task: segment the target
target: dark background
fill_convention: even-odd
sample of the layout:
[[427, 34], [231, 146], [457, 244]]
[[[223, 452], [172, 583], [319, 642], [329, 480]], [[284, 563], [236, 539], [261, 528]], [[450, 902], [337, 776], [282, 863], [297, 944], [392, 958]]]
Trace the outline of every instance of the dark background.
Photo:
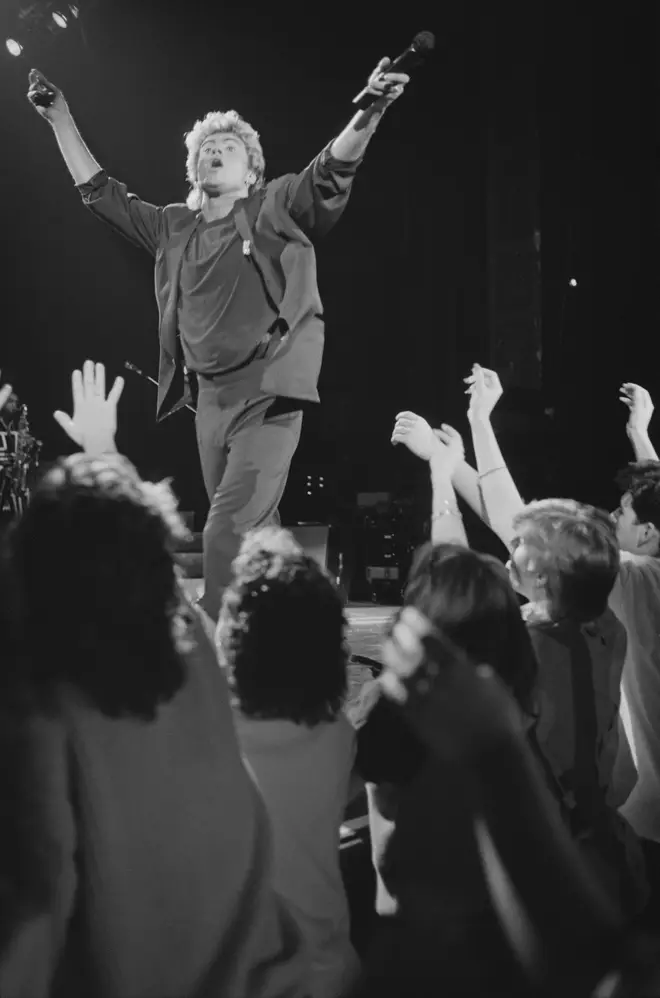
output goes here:
[[[184, 132], [210, 109], [236, 109], [260, 131], [270, 177], [303, 167], [352, 116], [350, 102], [381, 55], [395, 56], [421, 28], [438, 37], [438, 53], [389, 112], [373, 140], [343, 220], [318, 250], [319, 281], [326, 308], [327, 342], [321, 385], [322, 405], [307, 418], [285, 505], [294, 519], [300, 477], [314, 470], [327, 476], [328, 490], [350, 504], [358, 490], [425, 496], [425, 468], [409, 454], [390, 447], [393, 416], [404, 407], [457, 426], [469, 440], [461, 382], [474, 360], [501, 368], [509, 389], [501, 408], [502, 443], [527, 498], [554, 492], [611, 504], [613, 472], [629, 455], [617, 390], [622, 380], [638, 380], [660, 399], [658, 366], [658, 36], [654, 3], [621, 5], [514, 3], [368, 5], [165, 2], [98, 0], [81, 6], [80, 24], [60, 33], [34, 29], [19, 60], [0, 52], [2, 222], [6, 263], [0, 364], [29, 408], [31, 426], [49, 458], [69, 448], [50, 413], [69, 404], [69, 372], [87, 357], [104, 361], [112, 377], [128, 359], [152, 375], [157, 371], [157, 318], [150, 258], [119, 239], [83, 209], [46, 123], [33, 112], [24, 97], [32, 64], [62, 87], [87, 144], [107, 170], [154, 204], [183, 200], [186, 194]], [[155, 424], [155, 388], [129, 373], [121, 405], [119, 444], [145, 475], [172, 475], [184, 508], [205, 511], [191, 414], [184, 412]], [[535, 226], [541, 234], [540, 293], [509, 323], [495, 258], [510, 222], [518, 245], [532, 253]], [[16, 36], [18, 4], [6, 2], [0, 15], [3, 36]], [[534, 281], [530, 266], [520, 271], [519, 285]]]

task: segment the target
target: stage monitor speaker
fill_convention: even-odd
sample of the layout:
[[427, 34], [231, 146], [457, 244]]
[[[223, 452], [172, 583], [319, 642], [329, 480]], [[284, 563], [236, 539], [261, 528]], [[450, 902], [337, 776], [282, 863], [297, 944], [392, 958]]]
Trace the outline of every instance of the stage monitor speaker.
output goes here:
[[329, 551], [329, 525], [295, 525], [287, 528], [304, 550], [305, 554], [314, 559], [324, 569], [328, 569]]

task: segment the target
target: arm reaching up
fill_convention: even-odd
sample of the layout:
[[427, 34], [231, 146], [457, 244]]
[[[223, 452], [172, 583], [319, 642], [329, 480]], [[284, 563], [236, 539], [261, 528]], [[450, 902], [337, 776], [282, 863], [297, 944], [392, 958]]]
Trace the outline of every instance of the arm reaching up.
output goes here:
[[363, 112], [359, 112], [333, 142], [302, 171], [291, 178], [286, 189], [287, 209], [294, 220], [310, 239], [314, 240], [325, 235], [339, 220], [347, 204], [354, 177], [369, 141], [389, 104], [400, 96], [409, 78], [404, 74], [387, 74], [388, 60], [383, 58], [368, 80], [368, 90], [377, 98], [372, 106]]
[[469, 386], [470, 402], [468, 417], [471, 427], [480, 485], [489, 525], [508, 548], [515, 535], [513, 524], [515, 517], [523, 509], [524, 504], [505, 462], [490, 421], [490, 415], [502, 392], [502, 386], [496, 372], [475, 365], [471, 376], [464, 380]]
[[658, 455], [650, 440], [648, 429], [654, 410], [653, 402], [648, 391], [641, 386], [634, 383], [624, 383], [620, 390], [620, 400], [629, 408], [629, 414], [626, 431], [634, 450], [636, 461], [658, 460]]
[[335, 139], [331, 147], [331, 153], [336, 159], [344, 161], [355, 161], [363, 155], [369, 141], [374, 133], [379, 122], [388, 106], [402, 94], [405, 86], [409, 81], [409, 75], [398, 73], [388, 73], [387, 69], [391, 62], [390, 58], [383, 58], [370, 76], [368, 82], [368, 91], [378, 98], [368, 109], [358, 112], [340, 135]]
[[431, 539], [434, 544], [453, 543], [468, 546], [462, 517], [458, 508], [452, 479], [455, 469], [463, 460], [464, 455], [462, 439], [456, 431], [445, 425], [441, 431], [434, 431], [426, 420], [412, 412], [407, 411], [398, 414], [391, 440], [393, 444], [403, 443], [416, 455], [429, 463], [432, 487], [432, 520]]
[[73, 414], [72, 418], [61, 411], [56, 411], [53, 415], [56, 421], [73, 441], [87, 453], [94, 456], [110, 453], [116, 453], [115, 436], [117, 428], [117, 405], [124, 386], [124, 379], [117, 377], [106, 399], [105, 386], [105, 369], [102, 363], [95, 364], [89, 360], [84, 363], [82, 372], [76, 369], [72, 374]]
[[155, 256], [159, 247], [163, 226], [163, 214], [162, 209], [143, 200], [128, 192], [125, 186], [110, 178], [90, 153], [79, 132], [62, 92], [36, 69], [30, 72], [28, 98], [35, 109], [51, 125], [64, 161], [87, 206], [131, 242]]
[[90, 153], [77, 128], [62, 92], [37, 70], [32, 69], [29, 76], [28, 98], [39, 114], [51, 125], [64, 160], [76, 185], [85, 184], [101, 171], [101, 167]]

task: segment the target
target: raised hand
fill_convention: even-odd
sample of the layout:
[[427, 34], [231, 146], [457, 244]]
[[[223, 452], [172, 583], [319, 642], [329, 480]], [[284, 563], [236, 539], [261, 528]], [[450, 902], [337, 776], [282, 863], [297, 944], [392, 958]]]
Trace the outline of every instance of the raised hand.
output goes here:
[[387, 68], [392, 61], [386, 57], [381, 59], [369, 78], [367, 86], [368, 91], [381, 99], [381, 103], [384, 107], [389, 105], [401, 95], [410, 78], [407, 74], [399, 73], [388, 73]]
[[430, 425], [425, 419], [410, 411], [405, 411], [397, 415], [395, 424], [391, 439], [392, 444], [404, 443], [411, 452], [422, 459], [428, 461], [439, 449], [439, 443]]
[[641, 386], [634, 383], [624, 383], [620, 389], [620, 399], [629, 409], [627, 428], [629, 433], [646, 434], [654, 411], [654, 406], [649, 392]]
[[502, 386], [499, 377], [495, 371], [487, 369], [475, 364], [469, 377], [463, 380], [468, 386], [466, 393], [470, 395], [470, 402], [467, 415], [470, 420], [481, 419], [488, 419], [503, 392]]
[[433, 430], [434, 435], [441, 445], [441, 452], [448, 471], [452, 475], [457, 468], [463, 461], [465, 456], [463, 440], [459, 432], [448, 424], [442, 424], [441, 428]]
[[403, 609], [382, 649], [382, 658], [385, 668], [379, 679], [385, 694], [403, 706], [412, 724], [431, 750], [444, 762], [467, 762], [480, 752], [486, 751], [504, 737], [517, 737], [523, 734], [523, 718], [517, 705], [489, 665], [476, 665], [460, 650], [434, 629], [428, 620], [412, 606]]
[[89, 360], [84, 363], [83, 370], [73, 370], [72, 377], [73, 412], [71, 417], [59, 410], [53, 413], [54, 418], [71, 439], [88, 453], [97, 455], [116, 451], [114, 440], [117, 427], [117, 405], [123, 391], [124, 381], [122, 377], [117, 377], [106, 399], [104, 365], [100, 363], [95, 364]]
[[53, 84], [38, 70], [32, 69], [29, 75], [29, 88], [27, 94], [28, 99], [38, 113], [48, 121], [53, 122], [57, 118], [69, 114], [69, 109], [66, 101], [61, 91]]

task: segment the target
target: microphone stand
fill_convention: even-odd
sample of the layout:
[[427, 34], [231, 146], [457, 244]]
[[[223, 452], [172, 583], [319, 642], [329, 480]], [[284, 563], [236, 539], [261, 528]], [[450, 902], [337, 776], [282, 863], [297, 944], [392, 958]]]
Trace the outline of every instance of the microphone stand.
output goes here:
[[[158, 388], [158, 381], [154, 378], [146, 374], [131, 362], [125, 361], [123, 366], [128, 370], [129, 370], [150, 382]], [[196, 414], [196, 409], [189, 404], [185, 404], [185, 408]]]

